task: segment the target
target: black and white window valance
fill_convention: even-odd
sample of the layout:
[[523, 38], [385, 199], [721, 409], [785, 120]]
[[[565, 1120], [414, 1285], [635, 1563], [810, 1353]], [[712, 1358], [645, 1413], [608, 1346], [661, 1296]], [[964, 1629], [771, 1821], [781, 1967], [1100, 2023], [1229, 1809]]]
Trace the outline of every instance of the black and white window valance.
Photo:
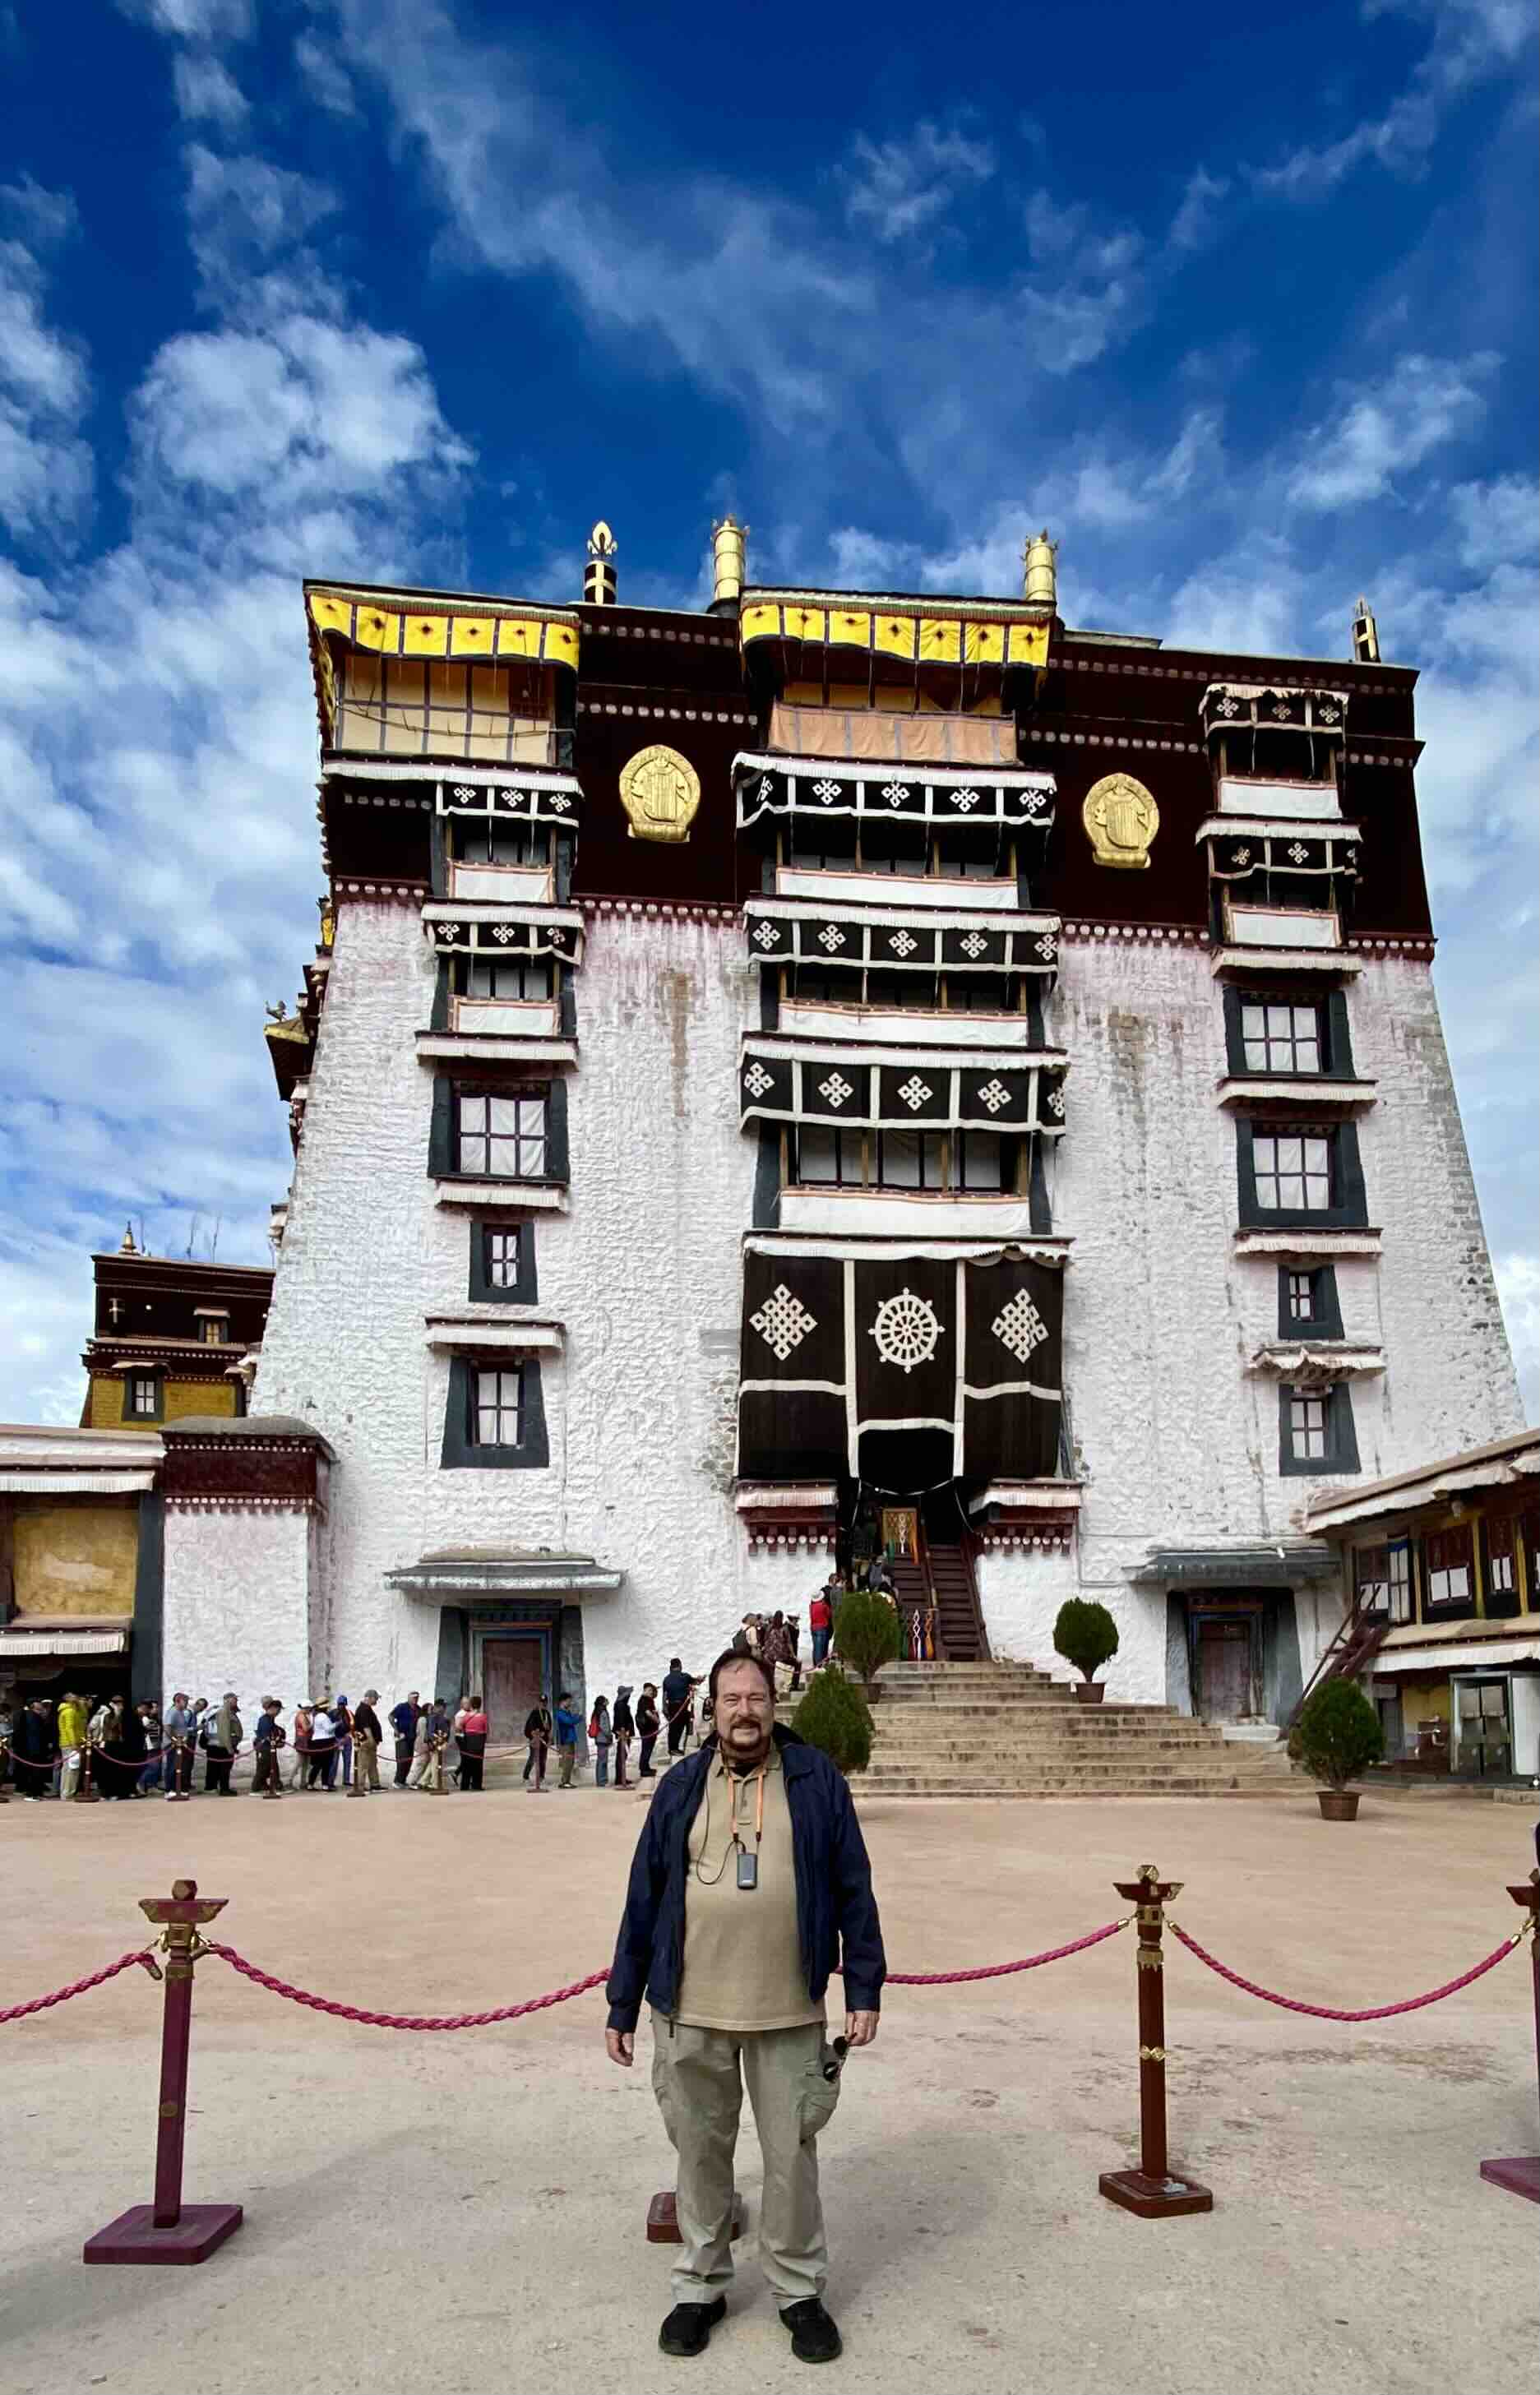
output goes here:
[[582, 792], [578, 782], [571, 774], [529, 772], [444, 780], [436, 783], [436, 812], [442, 816], [469, 817], [550, 825], [559, 829], [576, 830], [581, 811]]
[[746, 1479], [830, 1477], [842, 1471], [888, 1487], [926, 1485], [953, 1476], [1040, 1478], [1057, 1469], [1062, 1387], [1062, 1274], [1055, 1266], [1006, 1250], [984, 1260], [903, 1254], [858, 1260], [750, 1249], [746, 1254], [741, 1336], [737, 1471]]
[[1295, 825], [1204, 830], [1211, 880], [1238, 883], [1260, 875], [1357, 879], [1361, 835], [1357, 825], [1325, 833], [1304, 822]]
[[748, 1041], [740, 1066], [740, 1118], [841, 1124], [858, 1129], [976, 1129], [1057, 1138], [1065, 1130], [1067, 1060], [1004, 1052], [962, 1057], [957, 1051], [888, 1050], [856, 1056], [848, 1050], [789, 1049], [770, 1036]]
[[750, 900], [746, 909], [748, 954], [756, 961], [862, 969], [870, 967], [919, 972], [1056, 974], [1061, 925], [1057, 916], [913, 908], [878, 915], [852, 907], [837, 909], [789, 900]]
[[763, 818], [792, 814], [952, 826], [989, 825], [1048, 831], [1054, 820], [1055, 786], [1053, 774], [991, 766], [970, 769], [963, 766], [790, 758], [771, 754], [740, 753], [733, 762], [738, 827], [743, 830]]
[[549, 957], [577, 965], [581, 960], [584, 929], [580, 915], [557, 915], [553, 910], [497, 905], [481, 913], [449, 906], [424, 911], [424, 933], [435, 953], [471, 954], [485, 957]]
[[1201, 703], [1201, 720], [1210, 734], [1229, 730], [1300, 730], [1337, 737], [1344, 736], [1348, 703], [1348, 692], [1320, 687], [1281, 688], [1270, 685], [1223, 681], [1207, 686]]

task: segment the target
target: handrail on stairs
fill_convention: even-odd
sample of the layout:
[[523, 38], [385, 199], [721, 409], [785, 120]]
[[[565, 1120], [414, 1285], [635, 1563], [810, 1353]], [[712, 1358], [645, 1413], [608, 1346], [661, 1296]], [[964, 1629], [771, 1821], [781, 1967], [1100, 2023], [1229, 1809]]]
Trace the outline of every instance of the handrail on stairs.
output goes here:
[[1294, 1727], [1308, 1699], [1319, 1685], [1349, 1673], [1356, 1676], [1375, 1657], [1390, 1627], [1388, 1610], [1372, 1609], [1364, 1604], [1361, 1594], [1356, 1594], [1352, 1605], [1319, 1660], [1284, 1725], [1285, 1735]]

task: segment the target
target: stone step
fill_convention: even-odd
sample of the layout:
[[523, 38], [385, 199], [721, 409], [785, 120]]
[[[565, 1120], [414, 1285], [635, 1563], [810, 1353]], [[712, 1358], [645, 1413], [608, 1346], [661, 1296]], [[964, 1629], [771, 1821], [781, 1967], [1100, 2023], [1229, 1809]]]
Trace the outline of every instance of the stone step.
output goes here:
[[[1278, 1798], [1290, 1793], [1287, 1785], [1249, 1780], [1197, 1780], [1182, 1776], [1163, 1774], [1121, 1783], [1113, 1787], [1089, 1787], [1076, 1779], [1040, 1785], [1005, 1783], [982, 1786], [972, 1782], [920, 1781], [883, 1783], [866, 1792], [872, 1797], [991, 1799], [1022, 1801], [1065, 1799], [1092, 1796], [1112, 1800], [1138, 1797], [1202, 1797], [1243, 1799]], [[856, 1782], [857, 1801], [865, 1780]]]

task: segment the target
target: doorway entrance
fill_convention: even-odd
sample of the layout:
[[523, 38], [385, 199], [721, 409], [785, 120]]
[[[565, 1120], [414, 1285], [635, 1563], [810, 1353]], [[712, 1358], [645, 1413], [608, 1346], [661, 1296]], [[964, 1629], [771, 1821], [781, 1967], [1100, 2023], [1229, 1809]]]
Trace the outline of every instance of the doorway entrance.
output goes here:
[[1203, 1720], [1215, 1723], [1234, 1723], [1252, 1711], [1252, 1625], [1247, 1620], [1221, 1619], [1203, 1620], [1198, 1626], [1196, 1711]]
[[515, 1746], [522, 1739], [524, 1721], [543, 1692], [542, 1639], [537, 1634], [487, 1636], [482, 1643], [483, 1672], [485, 1675], [484, 1700], [489, 1722], [488, 1747]]

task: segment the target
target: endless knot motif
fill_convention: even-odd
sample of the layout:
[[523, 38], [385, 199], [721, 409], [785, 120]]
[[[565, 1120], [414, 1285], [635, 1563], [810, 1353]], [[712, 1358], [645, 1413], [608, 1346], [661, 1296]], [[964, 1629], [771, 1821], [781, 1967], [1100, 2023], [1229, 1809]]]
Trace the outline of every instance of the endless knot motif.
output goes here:
[[931, 1305], [906, 1287], [882, 1304], [870, 1332], [876, 1342], [883, 1361], [896, 1365], [906, 1373], [931, 1358], [940, 1339], [942, 1325]]
[[911, 1074], [908, 1081], [899, 1087], [896, 1093], [906, 1104], [913, 1113], [934, 1095], [931, 1086], [921, 1079], [918, 1074]]
[[954, 791], [952, 795], [952, 803], [959, 809], [966, 813], [979, 802], [978, 793], [970, 788]]
[[761, 779], [758, 794], [759, 801], [763, 803], [773, 795], [775, 786], [773, 776], [764, 774]]
[[777, 1285], [772, 1295], [758, 1311], [750, 1317], [750, 1325], [764, 1340], [779, 1361], [784, 1361], [816, 1326], [816, 1320], [795, 1295], [783, 1283]]
[[453, 790], [453, 796], [457, 801], [472, 801], [476, 795], [474, 788], [470, 786], [456, 786]]
[[813, 785], [813, 793], [826, 806], [831, 803], [840, 796], [841, 787], [837, 782], [825, 778]]
[[1240, 710], [1240, 703], [1232, 696], [1228, 695], [1218, 702], [1216, 712], [1225, 717], [1233, 718]]
[[1272, 712], [1275, 719], [1287, 720], [1293, 712], [1294, 702], [1286, 697], [1280, 697], [1273, 702]]
[[1056, 956], [1057, 944], [1055, 935], [1051, 933], [1043, 933], [1035, 944], [1036, 952], [1044, 961], [1052, 961]]
[[1062, 1119], [1065, 1113], [1065, 1100], [1062, 1085], [1056, 1081], [1050, 1086], [1045, 1102], [1047, 1110], [1055, 1119]]
[[986, 936], [976, 931], [967, 934], [961, 943], [963, 953], [971, 959], [976, 960], [987, 949], [989, 943]]
[[1030, 814], [1038, 814], [1046, 802], [1047, 794], [1040, 789], [1029, 788], [1022, 793], [1026, 812]]
[[1011, 1102], [1011, 1091], [995, 1076], [977, 1092], [978, 1101], [987, 1108], [992, 1117]]
[[494, 928], [493, 938], [498, 944], [506, 946], [515, 935], [514, 927], [508, 924], [498, 924]]
[[1338, 721], [1339, 710], [1335, 704], [1328, 702], [1321, 706], [1318, 710], [1319, 720], [1324, 724], [1334, 724]]
[[831, 1107], [837, 1110], [855, 1093], [852, 1087], [836, 1069], [818, 1087], [818, 1092]]
[[837, 925], [830, 924], [817, 935], [819, 944], [830, 954], [845, 946], [845, 934]]
[[499, 789], [496, 794], [496, 802], [508, 810], [517, 806], [523, 795], [518, 789], [511, 787]]
[[452, 945], [460, 927], [451, 922], [441, 922], [435, 926], [435, 936], [440, 945]]
[[1049, 1333], [1032, 1300], [1025, 1290], [1020, 1290], [997, 1317], [991, 1327], [993, 1332], [1020, 1363], [1026, 1363], [1036, 1347], [1049, 1337]]
[[1297, 864], [1303, 864], [1308, 858], [1309, 852], [1302, 842], [1294, 841], [1289, 848], [1288, 854], [1291, 860]]
[[909, 787], [891, 781], [883, 789], [882, 794], [893, 807], [896, 807], [904, 803], [910, 796]]
[[779, 936], [775, 925], [767, 920], [761, 920], [752, 935], [755, 944], [763, 950], [767, 951], [777, 945]]
[[762, 1099], [774, 1085], [774, 1078], [760, 1060], [755, 1059], [744, 1078], [744, 1086], [751, 1097], [756, 1100]]
[[564, 813], [569, 810], [571, 802], [566, 795], [559, 793], [550, 794], [549, 803], [553, 812]]
[[1245, 845], [1234, 850], [1232, 855], [1232, 866], [1236, 870], [1249, 866], [1251, 859], [1251, 849]]
[[1345, 867], [1351, 868], [1356, 867], [1358, 852], [1357, 847], [1353, 845], [1349, 845], [1344, 849], [1343, 854]]
[[906, 930], [899, 930], [891, 936], [889, 944], [892, 952], [901, 958], [907, 959], [914, 950], [918, 944], [914, 937]]

